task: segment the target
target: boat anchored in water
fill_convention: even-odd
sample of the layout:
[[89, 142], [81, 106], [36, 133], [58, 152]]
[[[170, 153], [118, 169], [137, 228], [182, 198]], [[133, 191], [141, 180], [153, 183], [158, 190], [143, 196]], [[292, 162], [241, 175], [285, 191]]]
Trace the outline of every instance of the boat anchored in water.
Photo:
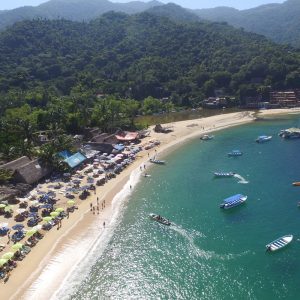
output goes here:
[[247, 200], [247, 196], [241, 194], [237, 194], [223, 200], [223, 203], [220, 204], [220, 208], [227, 209], [229, 209], [237, 206], [243, 203]]
[[300, 186], [300, 182], [293, 182], [292, 185], [295, 186]]
[[211, 140], [215, 137], [212, 135], [208, 135], [206, 134], [200, 137], [201, 140], [206, 140], [204, 141], [208, 140]]
[[156, 164], [164, 165], [166, 162], [163, 160], [158, 160], [154, 158], [153, 158], [149, 160], [151, 161], [149, 162]]
[[257, 143], [263, 143], [271, 140], [272, 138], [272, 136], [261, 135], [263, 136], [259, 136], [256, 140]]
[[243, 155], [243, 153], [239, 150], [232, 150], [232, 151], [228, 153], [229, 158], [230, 157], [234, 157]]
[[159, 215], [152, 213], [148, 215], [150, 216], [149, 217], [153, 220], [158, 222], [164, 225], [169, 226], [171, 225], [171, 222], [167, 219]]
[[236, 174], [235, 173], [231, 172], [214, 172], [214, 176], [219, 178], [224, 177], [232, 177]]
[[300, 128], [288, 128], [290, 129], [285, 129], [280, 131], [279, 134], [280, 137], [287, 139], [293, 139], [300, 138]]
[[287, 235], [283, 236], [266, 245], [267, 251], [276, 251], [288, 245], [293, 239], [293, 235]]

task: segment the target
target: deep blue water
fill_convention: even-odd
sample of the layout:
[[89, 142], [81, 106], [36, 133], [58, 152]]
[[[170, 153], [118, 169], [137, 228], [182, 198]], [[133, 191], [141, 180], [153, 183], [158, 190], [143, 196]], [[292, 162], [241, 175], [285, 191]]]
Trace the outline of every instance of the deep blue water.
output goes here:
[[[291, 186], [293, 181], [300, 181], [300, 140], [286, 141], [277, 136], [280, 129], [300, 125], [300, 118], [296, 116], [284, 119], [265, 120], [215, 133], [215, 139], [207, 142], [196, 139], [166, 156], [167, 166], [155, 166], [148, 170], [152, 178], [143, 178], [126, 204], [121, 219], [107, 248], [92, 267], [90, 273], [70, 298], [74, 299], [279, 299], [299, 299], [300, 259], [300, 209], [296, 206], [300, 198], [300, 188]], [[294, 234], [294, 240], [288, 247], [276, 253], [265, 253], [265, 244], [285, 234]], [[248, 195], [247, 203], [229, 211], [224, 211], [219, 208], [220, 202], [225, 198], [238, 193]], [[250, 183], [246, 184], [239, 183], [237, 178], [214, 179], [212, 171], [233, 171], [245, 178]], [[171, 227], [166, 227], [150, 220], [147, 215], [152, 212], [158, 213], [169, 218], [174, 223]], [[273, 140], [264, 144], [258, 144], [253, 141], [261, 134], [273, 135]], [[227, 153], [233, 149], [240, 149], [245, 154], [237, 158], [228, 158]]]

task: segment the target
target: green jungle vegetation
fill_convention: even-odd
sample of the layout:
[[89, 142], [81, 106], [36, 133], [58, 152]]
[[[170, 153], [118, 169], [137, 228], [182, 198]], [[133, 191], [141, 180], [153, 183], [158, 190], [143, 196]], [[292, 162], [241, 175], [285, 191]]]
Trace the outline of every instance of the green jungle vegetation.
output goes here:
[[51, 20], [61, 18], [76, 21], [88, 21], [96, 18], [110, 11], [121, 12], [129, 14], [139, 13], [153, 7], [162, 5], [164, 4], [155, 0], [147, 2], [137, 1], [133, 1], [126, 3], [119, 3], [106, 0], [51, 0], [36, 6], [27, 6], [16, 8], [16, 9], [0, 11], [0, 30], [4, 29], [8, 26], [10, 26], [17, 22], [24, 20], [31, 20], [35, 18], [45, 18]]
[[281, 4], [269, 4], [246, 10], [239, 10], [227, 7], [220, 7], [209, 9], [192, 10], [192, 12], [201, 18], [212, 21], [224, 21], [238, 28], [241, 27], [248, 31], [254, 32], [265, 36], [278, 43], [286, 44], [290, 44], [296, 47], [300, 47], [300, 0], [288, 0]]
[[[68, 148], [69, 143], [67, 134], [81, 134], [86, 126], [99, 126], [103, 131], [112, 132], [117, 128], [135, 128], [134, 119], [137, 114], [149, 114], [172, 110], [176, 107], [197, 107], [205, 97], [213, 96], [216, 89], [221, 89], [228, 95], [237, 97], [233, 105], [243, 104], [247, 97], [262, 94], [267, 97], [270, 89], [296, 88], [300, 86], [300, 52], [287, 46], [279, 46], [258, 35], [233, 28], [223, 23], [193, 22], [186, 23], [173, 21], [167, 18], [145, 13], [130, 16], [119, 13], [108, 13], [88, 23], [63, 20], [46, 20], [40, 19], [17, 23], [0, 34], [0, 151], [6, 159], [14, 158], [23, 155], [44, 157], [45, 160], [62, 147]], [[36, 146], [35, 139], [37, 131], [48, 130], [54, 138], [51, 150]]]

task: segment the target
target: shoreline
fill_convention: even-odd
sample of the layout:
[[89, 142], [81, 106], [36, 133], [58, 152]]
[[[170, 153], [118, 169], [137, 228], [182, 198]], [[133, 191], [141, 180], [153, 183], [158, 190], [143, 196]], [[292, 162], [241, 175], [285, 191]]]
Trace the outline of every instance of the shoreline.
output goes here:
[[[44, 239], [33, 248], [31, 252], [13, 273], [10, 279], [5, 285], [1, 294], [1, 299], [24, 299], [28, 298], [28, 291], [36, 292], [33, 286], [38, 285], [40, 290], [41, 288], [38, 282], [39, 277], [42, 275], [43, 271], [47, 271], [53, 260], [73, 241], [87, 232], [95, 222], [101, 226], [104, 222], [109, 226], [111, 224], [114, 213], [114, 201], [115, 197], [128, 183], [133, 172], [138, 171], [140, 166], [147, 163], [149, 156], [154, 155], [154, 149], [141, 151], [134, 162], [130, 165], [119, 175], [107, 183], [102, 187], [97, 187], [97, 194], [91, 196], [81, 204], [78, 210], [71, 214], [68, 220], [63, 219], [63, 227], [59, 230], [53, 230], [46, 234]], [[182, 146], [184, 143], [201, 135], [252, 122], [255, 118], [253, 112], [242, 112], [220, 115], [204, 118], [177, 122], [165, 125], [174, 125], [174, 131], [166, 134], [153, 132], [153, 126], [151, 126], [151, 137], [142, 140], [143, 143], [152, 139], [159, 139], [161, 144], [155, 153], [164, 156], [178, 147]], [[53, 297], [61, 285], [68, 277], [71, 273], [67, 271], [68, 275], [64, 271], [62, 275], [56, 274], [51, 282], [48, 281], [46, 289], [48, 299]], [[94, 215], [90, 212], [89, 207], [90, 203], [95, 201], [89, 199], [94, 197], [98, 195], [101, 202], [103, 199], [107, 200], [105, 209], [98, 215]], [[259, 116], [275, 114], [280, 114], [295, 113], [295, 111], [286, 110], [268, 111], [259, 112]], [[70, 251], [70, 260], [69, 265], [75, 269], [78, 264], [75, 248]], [[105, 228], [97, 238], [99, 243], [101, 242]], [[41, 296], [35, 297], [31, 295], [31, 299], [46, 299]], [[93, 248], [94, 244], [92, 244], [84, 250], [88, 251]]]

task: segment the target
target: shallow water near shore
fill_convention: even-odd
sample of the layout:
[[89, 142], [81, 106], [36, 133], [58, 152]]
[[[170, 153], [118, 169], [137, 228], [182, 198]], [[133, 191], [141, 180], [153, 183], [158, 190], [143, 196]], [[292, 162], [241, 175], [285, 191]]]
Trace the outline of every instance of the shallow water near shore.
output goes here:
[[[298, 279], [300, 275], [299, 240], [300, 211], [297, 206], [300, 196], [300, 188], [294, 187], [290, 183], [300, 180], [299, 159], [300, 140], [286, 141], [277, 136], [280, 129], [300, 125], [299, 116], [262, 121], [214, 133], [216, 139], [205, 142], [198, 139], [187, 144], [168, 155], [166, 166], [153, 166], [149, 171], [151, 178], [141, 178], [132, 195], [124, 202], [110, 237], [103, 251], [103, 243], [97, 243], [89, 254], [93, 259], [87, 259], [85, 268], [89, 272], [74, 272], [53, 298], [60, 299], [219, 299], [296, 299], [298, 295]], [[294, 239], [291, 245], [276, 253], [265, 253], [265, 244], [285, 234], [294, 234]], [[229, 211], [223, 211], [218, 206], [223, 199], [237, 193], [248, 195], [247, 203]], [[164, 226], [150, 220], [148, 216], [150, 212], [158, 213], [170, 219], [173, 224], [169, 227]], [[236, 178], [213, 179], [212, 171], [231, 171], [241, 175]], [[262, 134], [273, 135], [273, 140], [264, 144], [254, 143], [255, 138]], [[225, 155], [233, 149], [239, 149], [245, 153], [242, 157], [230, 158]], [[86, 249], [88, 258], [90, 249]]]

